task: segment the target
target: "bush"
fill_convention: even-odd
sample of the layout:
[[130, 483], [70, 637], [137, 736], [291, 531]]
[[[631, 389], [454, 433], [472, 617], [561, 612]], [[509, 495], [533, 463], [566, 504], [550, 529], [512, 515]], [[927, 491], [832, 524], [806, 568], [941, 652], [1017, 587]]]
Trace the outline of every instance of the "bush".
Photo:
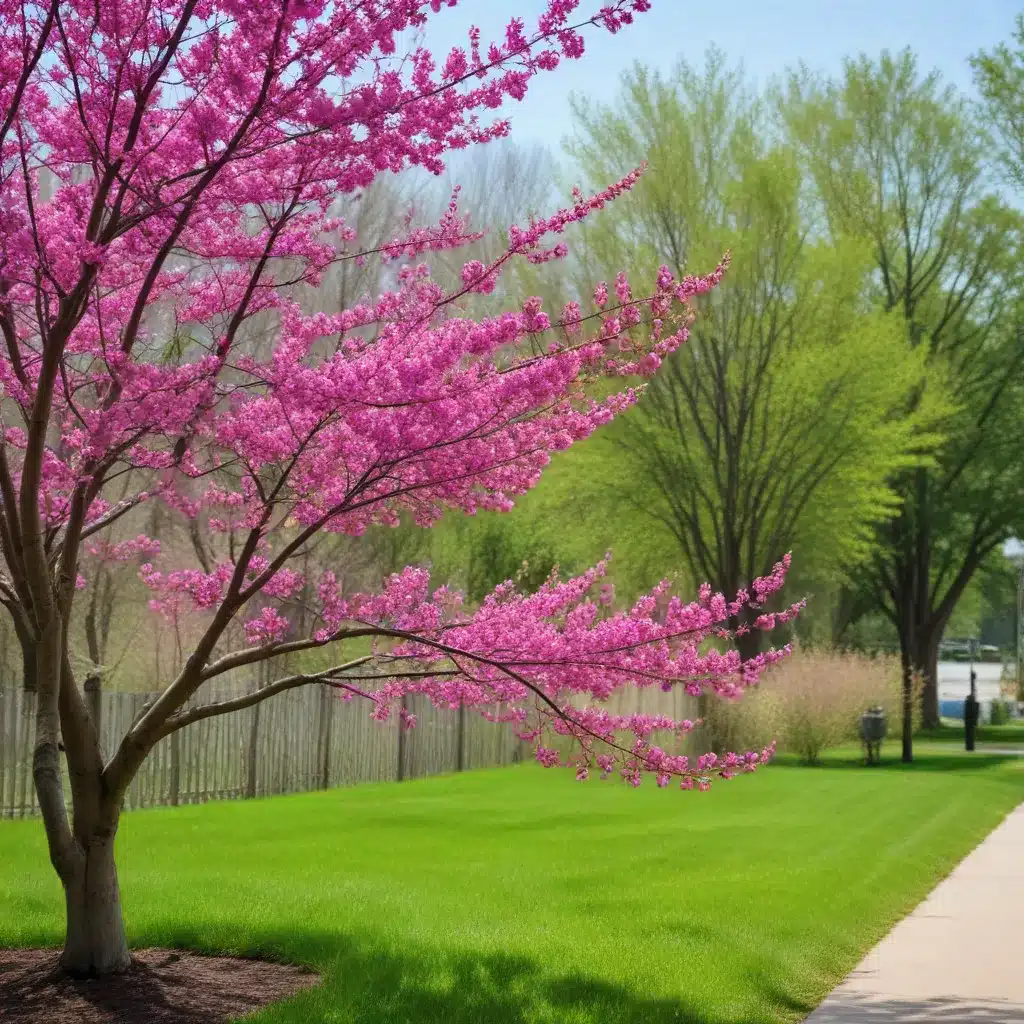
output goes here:
[[1017, 677], [1016, 664], [1004, 664], [1000, 680], [1000, 696], [1009, 702], [1018, 702], [1024, 699], [1024, 688]]
[[1009, 702], [997, 699], [992, 701], [990, 712], [990, 724], [994, 726], [1005, 725], [1010, 723], [1012, 716]]
[[764, 676], [758, 690], [733, 703], [710, 700], [707, 718], [712, 746], [717, 751], [755, 749], [775, 739], [780, 750], [796, 754], [808, 764], [816, 763], [824, 749], [859, 739], [859, 715], [871, 706], [881, 706], [887, 715], [890, 736], [898, 732], [900, 717], [900, 675], [898, 659], [887, 656], [876, 657], [820, 651], [798, 651]]

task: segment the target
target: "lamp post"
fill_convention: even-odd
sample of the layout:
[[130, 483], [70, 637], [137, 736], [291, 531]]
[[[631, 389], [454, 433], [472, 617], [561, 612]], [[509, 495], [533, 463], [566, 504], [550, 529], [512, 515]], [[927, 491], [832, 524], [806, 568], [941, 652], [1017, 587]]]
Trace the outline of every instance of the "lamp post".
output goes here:
[[1022, 556], [1018, 580], [1017, 601], [1016, 636], [1016, 697], [1018, 701], [1024, 696], [1024, 558]]
[[965, 731], [965, 749], [972, 752], [975, 748], [975, 734], [979, 716], [979, 705], [977, 700], [976, 681], [976, 674], [974, 666], [975, 647], [976, 641], [972, 638], [969, 642], [969, 654], [970, 690], [969, 695], [965, 701], [964, 711]]

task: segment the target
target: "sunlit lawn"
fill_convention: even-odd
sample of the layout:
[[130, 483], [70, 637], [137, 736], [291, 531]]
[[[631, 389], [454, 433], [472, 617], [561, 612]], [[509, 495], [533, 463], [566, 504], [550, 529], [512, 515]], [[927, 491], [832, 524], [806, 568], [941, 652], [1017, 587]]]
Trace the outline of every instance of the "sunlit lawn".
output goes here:
[[[707, 795], [574, 781], [562, 772], [526, 767], [272, 799], [130, 813], [119, 832], [122, 883], [131, 943], [273, 956], [312, 965], [324, 976], [318, 988], [251, 1019], [266, 1022], [592, 1024], [749, 1024], [800, 1019], [900, 915], [904, 914], [1024, 797], [1024, 760], [936, 755], [920, 744], [917, 765], [859, 768], [838, 754], [816, 769], [777, 764], [754, 776], [719, 784]], [[47, 862], [39, 822], [0, 822], [0, 946], [57, 944], [61, 936], [61, 898]]]
[[[1024, 747], [1024, 720], [1015, 720], [1003, 725], [992, 725], [980, 724], [976, 731], [976, 743], [983, 747], [987, 744], [996, 747]], [[950, 743], [963, 744], [965, 736], [963, 723], [950, 720], [943, 720], [942, 724], [935, 729], [921, 730], [920, 739], [948, 744]]]

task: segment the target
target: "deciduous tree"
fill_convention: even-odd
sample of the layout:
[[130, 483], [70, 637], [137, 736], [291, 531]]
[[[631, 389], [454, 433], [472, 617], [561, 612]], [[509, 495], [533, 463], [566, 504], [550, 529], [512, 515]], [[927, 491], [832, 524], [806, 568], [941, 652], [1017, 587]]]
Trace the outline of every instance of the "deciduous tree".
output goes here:
[[[1024, 349], [1019, 332], [1021, 218], [986, 188], [985, 140], [956, 90], [943, 86], [937, 73], [921, 76], [912, 53], [849, 60], [840, 79], [827, 81], [802, 72], [793, 74], [779, 108], [792, 139], [801, 145], [809, 174], [816, 186], [830, 237], [861, 236], [869, 241], [875, 262], [877, 306], [903, 317], [906, 347], [926, 353], [932, 380], [948, 387], [958, 411], [945, 422], [947, 441], [935, 463], [900, 473], [891, 480], [901, 497], [900, 513], [881, 531], [879, 551], [859, 577], [860, 594], [889, 617], [899, 633], [907, 695], [915, 672], [923, 674], [923, 722], [930, 727], [938, 722], [937, 661], [939, 641], [956, 603], [979, 566], [1020, 524], [1024, 484], [1019, 454], [1024, 437]], [[910, 715], [905, 715], [904, 758], [912, 757]]]
[[[331, 570], [303, 577], [306, 547], [326, 532], [355, 536], [407, 514], [426, 527], [447, 510], [504, 509], [535, 483], [549, 459], [635, 402], [635, 389], [589, 398], [591, 380], [645, 375], [687, 339], [689, 301], [718, 284], [727, 263], [705, 277], [680, 277], [664, 267], [648, 285], [550, 316], [534, 300], [499, 316], [471, 320], [459, 307], [466, 295], [487, 291], [516, 258], [542, 263], [561, 256], [560, 232], [636, 184], [635, 173], [545, 219], [508, 231], [508, 248], [489, 264], [470, 260], [453, 292], [438, 288], [419, 261], [425, 252], [453, 249], [465, 241], [464, 220], [454, 205], [437, 225], [412, 228], [382, 248], [394, 284], [375, 299], [332, 314], [305, 312], [288, 290], [316, 282], [337, 262], [368, 258], [351, 226], [330, 215], [335, 198], [363, 191], [381, 174], [415, 164], [440, 172], [444, 152], [504, 136], [508, 124], [481, 116], [524, 93], [534, 76], [583, 53], [583, 27], [622, 28], [648, 0], [617, 0], [590, 16], [573, 0], [550, 0], [533, 29], [513, 19], [503, 40], [485, 46], [478, 37], [437, 61], [423, 49], [401, 52], [402, 33], [422, 26], [439, 2], [352, 3], [311, 0], [121, 0], [40, 3], [0, 0], [0, 273], [4, 442], [0, 452], [0, 593], [34, 654], [38, 692], [33, 772], [50, 858], [67, 896], [66, 969], [83, 973], [124, 971], [129, 964], [113, 851], [124, 791], [157, 741], [206, 717], [232, 713], [296, 686], [323, 685], [368, 702], [376, 719], [388, 719], [407, 691], [494, 717], [500, 704], [545, 765], [569, 762], [582, 780], [593, 768], [638, 783], [645, 771], [689, 789], [757, 766], [770, 751], [688, 762], [653, 741], [690, 723], [606, 713], [600, 703], [623, 685], [677, 687], [736, 695], [782, 652], [748, 659], [702, 646], [748, 605], [762, 603], [782, 586], [786, 562], [728, 599], [706, 588], [692, 604], [659, 590], [617, 613], [599, 590], [603, 566], [527, 595], [502, 585], [473, 611], [414, 567], [389, 577], [379, 593], [343, 595]], [[163, 688], [109, 751], [104, 751], [69, 659], [68, 632], [91, 540], [154, 501], [204, 525], [195, 565], [148, 562], [140, 571], [159, 613], [193, 622], [192, 642]], [[204, 687], [230, 670], [259, 665], [264, 686], [236, 700], [203, 701]], [[276, 674], [283, 655], [341, 647], [333, 665], [315, 674]], [[313, 595], [299, 634], [285, 611], [302, 589]], [[390, 645], [346, 660], [344, 643], [368, 636]], [[258, 316], [274, 323], [271, 347], [244, 328]], [[144, 484], [119, 501], [112, 490], [128, 472]], [[576, 743], [569, 757], [543, 738], [551, 730]], [[60, 185], [44, 199], [38, 178], [45, 165]], [[71, 817], [64, 809], [62, 739], [71, 796]]]
[[[626, 257], [653, 271], [660, 254], [668, 254], [677, 275], [691, 264], [700, 265], [717, 246], [733, 251], [733, 267], [723, 284], [706, 298], [688, 344], [672, 355], [637, 405], [591, 444], [602, 446], [611, 462], [609, 496], [662, 527], [672, 541], [690, 579], [706, 579], [730, 593], [772, 564], [779, 552], [797, 548], [823, 579], [868, 553], [874, 526], [892, 514], [895, 496], [886, 483], [890, 473], [915, 462], [934, 440], [930, 432], [939, 408], [926, 402], [907, 412], [908, 399], [924, 380], [924, 359], [904, 346], [899, 318], [871, 311], [868, 296], [871, 252], [856, 238], [821, 239], [805, 208], [802, 174], [793, 149], [773, 142], [765, 105], [713, 50], [702, 73], [683, 62], [667, 77], [639, 66], [625, 76], [619, 101], [607, 109], [579, 100], [575, 107], [577, 131], [569, 148], [586, 186], [647, 156], [651, 171], [623, 201], [580, 227], [589, 272], [608, 273]], [[749, 654], [756, 651], [760, 636], [753, 630], [739, 641]]]
[[982, 51], [970, 59], [976, 85], [982, 97], [982, 111], [999, 144], [999, 159], [1009, 181], [1018, 189], [1024, 187], [1024, 14], [1017, 14], [1011, 43], [1001, 43], [988, 52]]

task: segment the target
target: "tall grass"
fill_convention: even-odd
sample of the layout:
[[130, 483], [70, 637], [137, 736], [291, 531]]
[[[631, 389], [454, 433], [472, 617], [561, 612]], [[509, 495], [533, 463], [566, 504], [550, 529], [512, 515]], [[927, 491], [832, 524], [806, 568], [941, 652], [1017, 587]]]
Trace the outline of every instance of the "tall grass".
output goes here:
[[776, 739], [780, 750], [798, 755], [805, 763], [816, 764], [825, 749], [858, 739], [859, 714], [872, 706], [881, 706], [887, 715], [890, 737], [898, 733], [900, 710], [900, 675], [898, 659], [890, 656], [871, 656], [815, 650], [799, 650], [763, 677], [759, 687], [736, 702], [709, 700], [706, 718], [713, 748], [719, 751], [755, 749]]

